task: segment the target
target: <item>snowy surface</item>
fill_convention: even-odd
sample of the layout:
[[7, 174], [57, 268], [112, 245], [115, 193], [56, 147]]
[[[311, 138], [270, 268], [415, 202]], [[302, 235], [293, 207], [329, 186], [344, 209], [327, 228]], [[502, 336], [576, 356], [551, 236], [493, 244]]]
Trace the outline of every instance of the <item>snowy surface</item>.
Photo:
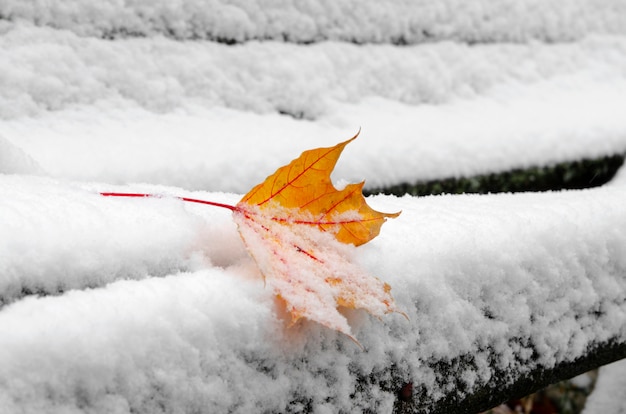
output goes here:
[[603, 367], [599, 370], [599, 376], [592, 394], [588, 397], [583, 414], [600, 414], [609, 413], [622, 414], [626, 413], [626, 400], [623, 395], [623, 391], [626, 387], [626, 360], [622, 360]]
[[362, 137], [348, 150], [352, 161], [339, 166], [338, 174], [355, 182], [367, 178], [367, 186], [380, 186], [428, 179], [470, 175], [626, 152], [626, 119], [621, 108], [626, 107], [626, 37], [591, 36], [575, 43], [546, 44], [542, 43], [473, 45], [449, 42], [402, 47], [328, 42], [307, 46], [269, 42], [229, 46], [208, 42], [180, 42], [160, 37], [112, 41], [78, 36], [71, 32], [6, 23], [0, 42], [3, 53], [0, 59], [0, 136], [30, 156], [48, 175], [73, 180], [102, 181], [117, 183], [144, 182], [185, 187], [189, 189], [244, 193], [262, 177], [307, 148], [332, 145], [353, 135], [361, 127]]
[[244, 1], [208, 0], [101, 0], [97, 2], [78, 0], [43, 1], [4, 0], [0, 5], [0, 15], [6, 19], [31, 22], [36, 24], [71, 30], [81, 35], [113, 37], [163, 35], [181, 39], [211, 39], [229, 42], [239, 42], [251, 39], [269, 39], [299, 42], [313, 42], [330, 39], [362, 43], [371, 42], [392, 42], [400, 44], [447, 39], [460, 39], [471, 42], [517, 42], [539, 39], [547, 41], [566, 41], [579, 38], [591, 32], [626, 33], [626, 4], [618, 0], [501, 0], [497, 2], [484, 1], [442, 0], [435, 2], [424, 0], [377, 1], [341, 0], [307, 0], [295, 2], [284, 0], [250, 0]]
[[[112, 189], [104, 184], [87, 185], [26, 176], [3, 175], [0, 227], [3, 301], [7, 302], [0, 312], [0, 402], [11, 409], [36, 412], [45, 406], [53, 412], [70, 412], [86, 406], [93, 412], [151, 412], [161, 406], [168, 412], [210, 406], [212, 411], [250, 412], [253, 407], [275, 411], [296, 410], [290, 403], [295, 395], [318, 410], [343, 408], [348, 411], [373, 404], [388, 408], [395, 396], [374, 387], [351, 399], [357, 375], [375, 374], [395, 364], [403, 368], [404, 375], [436, 397], [442, 394], [426, 361], [475, 354], [477, 367], [459, 374], [470, 387], [491, 376], [488, 346], [500, 369], [515, 369], [519, 363], [548, 366], [583, 355], [588, 345], [613, 338], [626, 341], [626, 210], [626, 188], [620, 186], [560, 193], [412, 198], [373, 197], [370, 204], [383, 211], [404, 210], [401, 217], [386, 223], [378, 239], [357, 249], [355, 261], [391, 285], [398, 307], [410, 317], [410, 322], [395, 313], [378, 320], [361, 312], [346, 313], [356, 337], [366, 350], [362, 351], [346, 337], [306, 321], [286, 329], [289, 319], [277, 306], [240, 240], [228, 211], [166, 199], [115, 199], [99, 197], [94, 189]], [[181, 188], [132, 187], [119, 189], [160, 192], [233, 203], [239, 197], [231, 194], [187, 193]], [[30, 291], [50, 295], [42, 297], [23, 294]]]
[[[401, 2], [386, 5], [386, 24], [371, 12], [337, 20], [351, 1], [318, 11], [310, 2], [281, 16], [282, 2], [211, 3], [215, 14], [200, 11], [199, 2], [83, 1], [28, 2], [7, 0], [0, 3], [0, 339], [0, 406], [9, 412], [66, 413], [311, 411], [316, 413], [372, 411], [389, 413], [395, 396], [379, 384], [358, 388], [357, 377], [389, 381], [389, 367], [434, 400], [451, 391], [438, 385], [433, 363], [474, 355], [474, 364], [457, 373], [469, 389], [488, 380], [496, 369], [509, 372], [568, 361], [584, 354], [587, 346], [611, 339], [626, 341], [626, 177], [623, 170], [609, 186], [591, 190], [533, 194], [410, 198], [372, 197], [368, 202], [379, 211], [403, 211], [400, 217], [385, 224], [379, 237], [354, 251], [354, 262], [390, 285], [398, 306], [410, 319], [394, 313], [378, 319], [356, 310], [344, 313], [363, 350], [345, 336], [307, 321], [292, 326], [246, 251], [228, 210], [184, 203], [167, 196], [181, 196], [230, 203], [305, 149], [336, 144], [363, 130], [339, 160], [335, 181], [367, 181], [369, 187], [493, 171], [626, 152], [626, 49], [624, 1], [551, 1], [419, 3], [414, 9]], [[100, 197], [98, 191], [149, 192], [163, 198], [123, 199]], [[203, 39], [260, 40], [230, 46]], [[286, 34], [294, 41], [328, 40], [308, 45], [278, 41]], [[389, 44], [404, 37], [408, 47]], [[376, 43], [353, 45], [345, 39]]]

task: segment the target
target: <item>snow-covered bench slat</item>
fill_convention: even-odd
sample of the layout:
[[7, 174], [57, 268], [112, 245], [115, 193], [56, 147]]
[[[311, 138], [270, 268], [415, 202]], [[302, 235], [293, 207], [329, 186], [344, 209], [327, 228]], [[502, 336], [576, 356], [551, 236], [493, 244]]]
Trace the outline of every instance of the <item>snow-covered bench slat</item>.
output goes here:
[[[48, 193], [32, 192], [32, 202], [14, 206], [22, 217], [40, 221], [47, 234], [30, 238], [28, 245], [20, 244], [18, 235], [3, 230], [2, 257], [28, 246], [34, 266], [53, 245], [47, 241], [56, 237], [67, 254], [56, 266], [79, 275], [82, 257], [106, 267], [109, 260], [119, 260], [118, 268], [134, 269], [133, 258], [114, 257], [116, 231], [108, 233], [102, 224], [120, 220], [135, 239], [119, 240], [127, 246], [139, 245], [156, 236], [149, 223], [160, 225], [159, 209], [179, 226], [164, 227], [153, 244], [172, 236], [171, 256], [189, 260], [172, 274], [125, 281], [123, 271], [111, 279], [87, 283], [91, 287], [42, 298], [24, 297], [0, 309], [0, 405], [35, 413], [42, 405], [58, 412], [88, 408], [96, 412], [207, 410], [211, 412], [297, 412], [301, 409], [388, 412], [394, 408], [398, 388], [410, 381], [414, 392], [411, 410], [436, 410], [493, 384], [503, 389], [575, 361], [593, 356], [594, 347], [610, 344], [623, 354], [626, 337], [626, 187], [618, 184], [591, 190], [558, 193], [414, 198], [372, 197], [369, 203], [379, 210], [403, 209], [402, 218], [389, 222], [377, 240], [355, 250], [355, 260], [391, 285], [398, 304], [411, 320], [392, 314], [379, 321], [360, 312], [347, 312], [363, 351], [345, 337], [308, 322], [287, 329], [282, 315], [242, 247], [229, 241], [238, 238], [228, 215], [218, 215], [171, 200], [112, 200], [89, 196], [88, 188], [61, 182]], [[42, 184], [37, 178], [0, 176], [2, 184], [17, 196]], [[39, 277], [26, 267], [16, 268], [10, 276], [25, 283], [57, 271], [43, 260]], [[137, 261], [149, 264], [155, 259], [147, 245], [136, 251]], [[52, 220], [74, 213], [64, 226], [54, 227]], [[87, 240], [94, 240], [93, 249], [72, 253]], [[143, 201], [148, 224], [136, 215]], [[8, 220], [0, 220], [3, 229], [10, 228]]]
[[[27, 153], [39, 166], [36, 172], [67, 179], [116, 183], [147, 182], [198, 189], [244, 193], [277, 166], [307, 148], [331, 145], [354, 134], [361, 125], [362, 136], [350, 151], [355, 162], [339, 164], [337, 174], [355, 182], [365, 178], [370, 188], [424, 180], [474, 175], [626, 152], [626, 120], [621, 110], [626, 104], [626, 41], [620, 37], [591, 37], [572, 44], [505, 44], [468, 46], [448, 42], [399, 48], [386, 45], [360, 46], [332, 43], [303, 46], [265, 42], [230, 47], [209, 42], [178, 42], [162, 38], [130, 39], [111, 42], [51, 29], [17, 25], [0, 37], [0, 48], [5, 52], [0, 104], [0, 148], [3, 140]], [[266, 146], [265, 157], [244, 149], [261, 142]], [[307, 121], [281, 116], [279, 112], [306, 117]]]
[[376, 97], [411, 105], [447, 103], [458, 99], [472, 99], [496, 92], [493, 98], [511, 100], [524, 87], [545, 83], [548, 91], [556, 94], [558, 88], [589, 88], [606, 84], [609, 79], [615, 83], [624, 79], [626, 40], [621, 36], [590, 36], [573, 43], [540, 43], [469, 45], [451, 42], [400, 47], [388, 45], [357, 45], [329, 42], [304, 47], [281, 42], [255, 42], [235, 47], [209, 42], [180, 42], [160, 37], [108, 41], [96, 38], [84, 37], [68, 32], [25, 25], [11, 25], [0, 37], [0, 45], [4, 51], [2, 64], [3, 86], [0, 92], [0, 118], [9, 119], [65, 109], [77, 105], [99, 105], [108, 109], [104, 102], [113, 103], [119, 108], [137, 105], [144, 109], [161, 113], [195, 105], [228, 108], [264, 114], [281, 112], [306, 119], [317, 119], [335, 110], [335, 103], [358, 103], [367, 97]]
[[551, 42], [576, 40], [591, 32], [624, 34], [626, 23], [626, 7], [620, 0], [571, 0], [563, 1], [509, 0], [497, 2], [445, 0], [434, 3], [427, 0], [406, 1], [365, 2], [355, 0], [303, 1], [299, 2], [266, 0], [235, 2], [227, 0], [186, 0], [172, 4], [169, 0], [134, 0], [122, 2], [110, 0], [93, 3], [76, 0], [66, 0], [46, 3], [16, 0], [4, 0], [0, 6], [0, 19], [25, 21], [73, 31], [83, 36], [118, 37], [163, 35], [179, 39], [204, 39], [230, 43], [252, 40], [272, 40], [307, 43], [330, 40], [360, 43], [390, 43], [402, 45], [428, 41], [454, 40], [471, 43], [484, 42], [525, 42], [536, 39]]

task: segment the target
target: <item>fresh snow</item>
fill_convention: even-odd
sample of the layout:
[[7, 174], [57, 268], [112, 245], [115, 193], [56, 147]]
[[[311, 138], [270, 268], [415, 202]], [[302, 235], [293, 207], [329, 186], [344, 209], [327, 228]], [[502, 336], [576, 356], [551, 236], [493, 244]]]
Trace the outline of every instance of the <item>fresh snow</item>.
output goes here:
[[34, 174], [43, 173], [43, 171], [39, 165], [27, 154], [22, 150], [13, 145], [0, 135], [0, 174], [5, 174], [10, 173], [17, 174], [21, 173], [28, 174]]
[[[448, 42], [404, 47], [385, 45], [357, 45], [329, 42], [307, 46], [269, 42], [230, 46], [207, 42], [178, 42], [161, 37], [112, 41], [80, 37], [71, 32], [9, 24], [0, 40], [2, 50], [0, 88], [0, 136], [29, 155], [49, 175], [72, 180], [103, 181], [116, 183], [147, 182], [202, 190], [244, 193], [259, 179], [307, 148], [334, 144], [351, 136], [361, 127], [361, 137], [348, 151], [354, 161], [338, 166], [338, 174], [355, 182], [367, 178], [367, 186], [377, 187], [404, 182], [480, 174], [626, 152], [626, 143], [626, 47], [626, 37], [590, 37], [571, 44], [510, 44], [468, 45]], [[246, 151], [250, 146], [261, 147], [261, 151]]]
[[534, 39], [549, 41], [569, 41], [581, 38], [591, 32], [624, 34], [626, 30], [626, 5], [620, 0], [501, 0], [497, 2], [452, 0], [410, 0], [365, 2], [358, 0], [305, 0], [294, 2], [287, 0], [257, 0], [239, 1], [217, 0], [125, 0], [101, 0], [97, 2], [86, 2], [81, 0], [43, 1], [4, 0], [0, 5], [0, 16], [7, 19], [74, 31], [82, 36], [115, 37], [163, 35], [181, 39], [209, 39], [228, 42], [240, 42], [253, 39], [265, 40], [270, 39], [306, 43], [327, 40], [336, 40], [360, 43], [396, 43], [400, 44], [451, 39], [472, 42], [524, 42]]
[[[437, 178], [478, 174], [626, 152], [626, 14], [623, 1], [548, 1], [376, 3], [362, 2], [365, 13], [344, 13], [356, 6], [351, 0], [319, 6], [311, 1], [287, 7], [281, 2], [211, 2], [209, 7], [198, 1], [3, 1], [0, 5], [0, 353], [0, 411], [21, 413], [286, 412], [390, 412], [396, 395], [381, 384], [389, 380], [389, 366], [432, 400], [444, 396], [430, 363], [473, 355], [475, 366], [457, 374], [470, 389], [489, 380], [496, 369], [512, 372], [574, 360], [594, 344], [612, 339], [626, 342], [626, 177], [623, 169], [608, 186], [590, 190], [526, 194], [434, 196], [424, 198], [379, 196], [367, 199], [376, 210], [403, 213], [383, 226], [380, 237], [351, 251], [356, 265], [390, 285], [401, 314], [388, 314], [379, 319], [359, 310], [343, 312], [362, 349], [344, 335], [305, 320], [293, 325], [245, 249], [229, 210], [181, 202], [179, 196], [235, 204], [247, 190], [306, 149], [333, 145], [362, 131], [346, 149], [332, 177], [339, 183], [364, 180], [372, 187]], [[617, 382], [606, 368], [588, 413], [601, 412], [603, 383]], [[111, 198], [98, 195], [103, 191], [152, 193], [158, 198]], [[363, 388], [358, 379], [373, 377], [382, 381]], [[233, 46], [208, 40], [219, 40], [248, 41]]]
[[592, 393], [588, 398], [582, 414], [602, 414], [607, 413], [622, 414], [626, 413], [626, 400], [623, 396], [623, 391], [626, 386], [626, 360], [622, 360], [600, 368], [598, 378]]
[[[12, 411], [36, 412], [45, 406], [51, 412], [71, 412], [85, 406], [93, 412], [151, 412], [160, 406], [165, 412], [210, 407], [209, 411], [293, 410], [293, 396], [309, 401], [316, 410], [329, 406], [347, 411], [379, 404], [387, 408], [395, 396], [374, 388], [352, 398], [357, 374], [366, 376], [398, 364], [413, 383], [438, 396], [432, 372], [422, 361], [474, 354], [479, 371], [461, 373], [470, 387], [490, 377], [488, 356], [497, 355], [496, 367], [515, 369], [518, 358], [529, 368], [538, 364], [548, 367], [583, 355], [590, 344], [614, 338], [626, 341], [626, 234], [625, 188], [620, 186], [572, 192], [486, 196], [374, 197], [369, 202], [380, 211], [403, 210], [401, 217], [386, 223], [378, 239], [357, 249], [355, 261], [390, 285], [398, 306], [411, 320], [393, 313], [379, 320], [357, 311], [346, 313], [363, 351], [347, 338], [309, 322], [291, 327], [238, 238], [229, 210], [187, 204], [164, 196], [174, 194], [228, 202], [236, 201], [237, 196], [187, 192], [178, 188], [129, 187], [116, 189], [160, 192], [164, 199], [116, 199], [100, 197], [94, 189], [110, 190], [109, 186], [51, 181], [47, 178], [3, 175], [2, 217], [0, 234], [9, 235], [1, 245], [4, 306], [0, 312], [0, 401]], [[22, 296], [30, 291], [48, 296]]]

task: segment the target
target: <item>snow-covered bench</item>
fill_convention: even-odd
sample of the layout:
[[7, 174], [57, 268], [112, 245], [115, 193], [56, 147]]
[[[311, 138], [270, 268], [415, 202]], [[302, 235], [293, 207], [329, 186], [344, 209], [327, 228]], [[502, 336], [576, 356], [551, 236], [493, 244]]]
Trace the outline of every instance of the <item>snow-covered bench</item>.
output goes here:
[[[7, 303], [0, 313], [1, 403], [13, 412], [34, 411], [45, 406], [60, 411], [79, 408], [179, 412], [226, 412], [322, 410], [368, 409], [388, 413], [403, 385], [412, 384], [411, 402], [396, 402], [424, 412], [448, 412], [459, 403], [467, 412], [624, 356], [626, 351], [626, 208], [626, 186], [621, 182], [597, 189], [562, 193], [419, 197], [372, 196], [370, 203], [384, 211], [403, 210], [401, 217], [388, 223], [375, 241], [355, 250], [355, 260], [390, 284], [398, 304], [411, 320], [392, 314], [379, 321], [360, 312], [347, 313], [364, 351], [344, 336], [308, 322], [289, 328], [240, 241], [228, 213], [166, 199], [110, 200], [89, 191], [94, 185], [59, 182], [46, 178], [6, 175], [2, 177], [2, 299]], [[195, 192], [186, 195], [232, 202], [237, 196]], [[33, 292], [49, 295], [40, 299], [23, 294]]]
[[[8, 0], [0, 4], [0, 374], [0, 407], [9, 412], [316, 412], [472, 412], [626, 356], [626, 183], [623, 171], [608, 185], [590, 190], [540, 193], [414, 197], [371, 196], [368, 201], [376, 210], [404, 212], [384, 226], [379, 238], [354, 250], [354, 260], [390, 285], [399, 307], [409, 316], [389, 315], [379, 320], [357, 311], [345, 312], [364, 350], [342, 335], [306, 321], [290, 328], [244, 248], [228, 212], [170, 199], [106, 199], [98, 191], [148, 192], [234, 203], [254, 184], [305, 149], [335, 144], [362, 129], [361, 136], [345, 151], [334, 175], [338, 182], [366, 180], [371, 189], [407, 182], [487, 173], [626, 152], [626, 13], [623, 2], [606, 0], [605, 8], [590, 0], [498, 2], [430, 2], [310, 2], [298, 7], [261, 0], [244, 5], [186, 0], [176, 7], [165, 1], [97, 2], [55, 1], [36, 8], [28, 2]], [[600, 388], [587, 412], [600, 412], [606, 399]]]

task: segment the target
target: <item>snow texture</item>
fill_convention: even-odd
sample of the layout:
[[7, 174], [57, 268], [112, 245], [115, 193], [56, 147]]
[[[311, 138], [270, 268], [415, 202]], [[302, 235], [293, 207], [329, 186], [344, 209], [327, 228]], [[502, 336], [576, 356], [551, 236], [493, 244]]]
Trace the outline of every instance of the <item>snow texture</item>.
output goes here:
[[[625, 188], [619, 186], [561, 193], [413, 198], [375, 197], [369, 201], [377, 210], [403, 209], [402, 217], [388, 222], [376, 241], [358, 248], [355, 261], [390, 285], [399, 307], [411, 320], [393, 313], [378, 320], [356, 310], [345, 314], [365, 351], [335, 332], [305, 321], [286, 329], [289, 319], [281, 313], [239, 239], [229, 212], [167, 199], [114, 199], [99, 197], [91, 188], [74, 183], [53, 183], [49, 179], [4, 175], [3, 186], [1, 246], [3, 289], [7, 303], [0, 312], [0, 402], [12, 412], [72, 412], [87, 408], [92, 412], [173, 412], [205, 409], [211, 412], [298, 411], [293, 398], [316, 410], [330, 409], [352, 411], [367, 407], [386, 411], [395, 396], [376, 387], [354, 396], [356, 376], [374, 374], [392, 365], [402, 366], [404, 375], [436, 397], [441, 397], [432, 369], [424, 362], [434, 359], [449, 359], [468, 354], [475, 355], [476, 368], [459, 373], [470, 388], [493, 375], [485, 348], [497, 356], [496, 367], [517, 370], [521, 360], [529, 369], [538, 364], [548, 367], [581, 356], [590, 344], [614, 338], [626, 341], [626, 234]], [[163, 187], [160, 191], [233, 202], [234, 195], [187, 193], [182, 189]], [[28, 290], [49, 295], [22, 297]], [[66, 284], [62, 293], [53, 282]]]
[[[403, 47], [388, 45], [357, 45], [329, 42], [306, 46], [269, 42], [230, 46], [209, 42], [179, 42], [159, 37], [112, 41], [78, 36], [71, 32], [7, 23], [0, 40], [3, 55], [0, 59], [0, 135], [34, 159], [49, 175], [70, 180], [105, 181], [114, 183], [149, 182], [201, 190], [244, 193], [258, 181], [257, 170], [267, 175], [306, 148], [332, 145], [351, 136], [362, 126], [361, 139], [350, 149], [354, 163], [340, 166], [337, 172], [353, 182], [368, 177], [367, 186], [377, 187], [404, 182], [480, 174], [626, 152], [626, 129], [626, 37], [588, 37], [576, 43], [547, 44], [543, 43], [473, 45], [449, 42]], [[263, 142], [264, 153], [244, 150]]]
[[445, 0], [434, 2], [426, 0], [413, 0], [366, 2], [355, 0], [308, 0], [293, 2], [286, 0], [231, 1], [225, 0], [126, 0], [105, 0], [90, 2], [79, 0], [33, 1], [5, 0], [0, 5], [0, 17], [12, 21], [27, 21], [38, 25], [73, 31], [81, 36], [114, 37], [163, 35], [179, 39], [207, 39], [228, 42], [240, 42], [252, 39], [285, 41], [307, 43], [328, 40], [336, 40], [360, 43], [386, 43], [409, 44], [426, 41], [449, 40], [460, 40], [473, 43], [482, 42], [523, 42], [535, 39], [547, 41], [570, 41], [595, 32], [624, 34], [626, 29], [626, 4], [618, 0], [564, 0], [560, 1], [524, 0], [479, 1]]
[[626, 360], [622, 360], [600, 368], [599, 372], [599, 376], [592, 394], [588, 397], [583, 414], [602, 414], [607, 413], [622, 414], [626, 413], [626, 401], [623, 396], [623, 391], [626, 387]]
[[[473, 363], [455, 370], [467, 393], [499, 372], [517, 372], [577, 359], [592, 345], [611, 340], [626, 341], [626, 178], [623, 170], [609, 186], [590, 190], [527, 194], [437, 196], [424, 198], [377, 196], [367, 200], [377, 211], [403, 211], [400, 217], [385, 224], [379, 238], [353, 251], [353, 262], [389, 285], [398, 307], [410, 320], [395, 312], [378, 319], [358, 309], [343, 313], [362, 349], [344, 335], [303, 319], [293, 326], [246, 251], [229, 210], [184, 203], [174, 195], [234, 204], [255, 184], [306, 149], [334, 145], [363, 129], [358, 139], [346, 149], [332, 178], [376, 186], [498, 171], [626, 152], [626, 69], [625, 2], [617, 0], [466, 2], [358, 2], [364, 13], [344, 13], [354, 2], [313, 3], [193, 1], [5, 1], [0, 2], [0, 330], [0, 411], [22, 413], [328, 412], [390, 412], [396, 395], [383, 385], [395, 379], [410, 381], [432, 401], [454, 391], [435, 370], [433, 364], [471, 357]], [[100, 191], [153, 193], [163, 197], [125, 199], [100, 197]]]
[[13, 145], [0, 135], [0, 174], [15, 173], [35, 174], [43, 172], [40, 166], [26, 153]]

